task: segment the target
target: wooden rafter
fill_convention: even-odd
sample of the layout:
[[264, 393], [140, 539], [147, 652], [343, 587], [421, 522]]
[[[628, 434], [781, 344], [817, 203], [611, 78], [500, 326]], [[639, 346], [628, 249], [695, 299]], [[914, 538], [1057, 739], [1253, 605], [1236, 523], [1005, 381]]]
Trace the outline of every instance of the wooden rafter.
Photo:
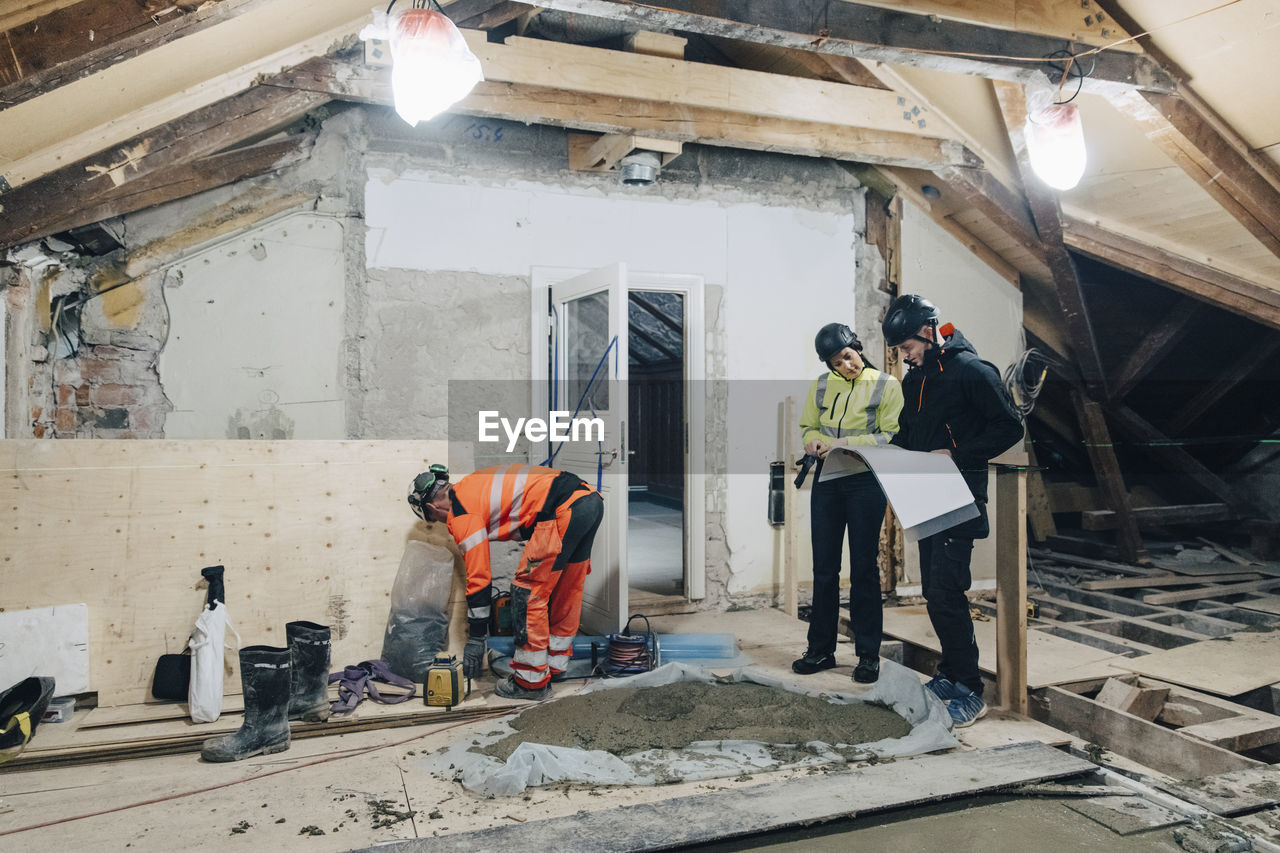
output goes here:
[[67, 223], [83, 219], [80, 209], [95, 209], [123, 196], [122, 188], [162, 170], [188, 163], [285, 126], [330, 99], [327, 95], [266, 86], [261, 86], [195, 111], [180, 119], [48, 175], [0, 197], [0, 247], [9, 247], [70, 227]]
[[315, 137], [313, 132], [275, 139], [159, 169], [109, 192], [93, 205], [77, 205], [68, 212], [65, 219], [45, 225], [41, 230], [47, 233], [57, 233], [189, 197], [198, 193], [279, 170], [304, 160], [309, 156]]
[[1080, 281], [1074, 264], [1063, 242], [1061, 214], [1056, 196], [1031, 170], [1022, 131], [1026, 116], [1025, 99], [1022, 86], [998, 81], [995, 86], [1011, 145], [1013, 149], [1036, 231], [1043, 246], [1045, 262], [1051, 272], [1070, 338], [1073, 354], [1086, 384], [1095, 398], [1106, 398], [1106, 381]]
[[1072, 396], [1085, 441], [1085, 446], [1100, 487], [1115, 518], [1116, 544], [1122, 560], [1137, 562], [1143, 553], [1142, 539], [1130, 503], [1128, 490], [1114, 450], [1110, 433], [1100, 405], [1078, 389], [1074, 389]]
[[1051, 272], [1068, 331], [1074, 357], [1084, 381], [1085, 391], [1078, 386], [1072, 389], [1072, 398], [1085, 440], [1090, 463], [1116, 520], [1116, 545], [1122, 559], [1133, 562], [1142, 558], [1143, 552], [1141, 535], [1132, 513], [1128, 492], [1101, 406], [1097, 401], [1107, 396], [1107, 384], [1077, 270], [1063, 242], [1061, 215], [1057, 199], [1031, 171], [1022, 131], [1026, 116], [1025, 98], [1020, 85], [997, 81], [995, 88], [1035, 227], [1044, 247], [1046, 264]]
[[535, 6], [508, 0], [455, 0], [455, 2], [443, 6], [444, 12], [460, 27], [486, 30], [499, 26], [534, 10]]
[[1124, 399], [1134, 388], [1189, 331], [1191, 322], [1202, 306], [1195, 300], [1183, 298], [1173, 307], [1154, 329], [1142, 335], [1137, 345], [1131, 352], [1128, 358], [1115, 372], [1109, 384], [1109, 389], [1113, 399]]
[[1147, 453], [1161, 461], [1169, 471], [1189, 479], [1207, 493], [1229, 505], [1238, 513], [1242, 513], [1243, 505], [1233, 488], [1196, 459], [1182, 447], [1127, 406], [1119, 405], [1109, 409], [1109, 413], [1115, 426], [1136, 441]]
[[8, 107], [137, 56], [182, 37], [193, 34], [256, 7], [263, 7], [271, 0], [216, 0], [191, 11], [169, 2], [140, 3], [135, 0], [86, 0], [50, 13], [4, 35], [8, 50], [0, 51], [0, 107]]
[[[676, 103], [561, 90], [547, 87], [485, 81], [451, 110], [457, 113], [558, 126], [599, 133], [637, 133], [656, 138], [785, 153], [900, 165], [928, 163], [928, 169], [951, 163], [976, 164], [976, 158], [957, 142], [897, 133], [686, 106]], [[326, 94], [335, 99], [391, 105], [390, 70], [342, 60], [320, 59], [273, 78], [272, 84]]]
[[[1042, 57], [1079, 45], [1066, 39], [978, 25], [850, 2], [817, 2], [813, 0], [668, 0], [654, 5], [619, 0], [539, 0], [542, 7], [626, 21], [641, 28], [684, 31], [937, 70], [1025, 82], [1045, 79], [1047, 64], [1021, 58]], [[1175, 81], [1147, 57], [1120, 51], [1107, 51], [1096, 55], [1097, 65], [1084, 87], [1104, 91], [1117, 88], [1171, 91]]]
[[1244, 359], [1233, 362], [1230, 370], [1221, 371], [1213, 380], [1205, 383], [1205, 387], [1194, 397], [1180, 408], [1178, 412], [1167, 424], [1167, 431], [1174, 435], [1183, 435], [1220, 400], [1250, 376], [1280, 350], [1280, 335], [1274, 334], [1253, 343], [1245, 349]]
[[1150, 245], [1139, 240], [1078, 220], [1069, 218], [1064, 221], [1063, 240], [1072, 250], [1112, 266], [1128, 271], [1148, 280], [1173, 288], [1208, 303], [1280, 330], [1280, 291], [1253, 282]]
[[1208, 122], [1202, 112], [1193, 108], [1186, 99], [1173, 96], [1132, 93], [1118, 93], [1109, 98], [1112, 104], [1136, 123], [1150, 140], [1270, 251], [1280, 257], [1280, 189], [1268, 179], [1272, 168], [1259, 157], [1226, 140], [1220, 130]]

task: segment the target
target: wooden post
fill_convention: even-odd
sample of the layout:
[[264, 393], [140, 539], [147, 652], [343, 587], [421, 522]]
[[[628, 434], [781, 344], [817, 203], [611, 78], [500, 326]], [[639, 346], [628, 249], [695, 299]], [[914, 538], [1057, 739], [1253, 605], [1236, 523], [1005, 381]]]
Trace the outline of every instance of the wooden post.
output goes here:
[[798, 598], [796, 573], [797, 551], [797, 526], [794, 514], [796, 503], [795, 488], [790, 481], [793, 477], [794, 462], [797, 457], [795, 449], [795, 434], [798, 430], [795, 399], [788, 395], [783, 405], [782, 435], [780, 443], [783, 453], [784, 469], [787, 473], [784, 492], [783, 599], [783, 611], [794, 618], [798, 615]]
[[1027, 597], [1026, 574], [1027, 536], [1026, 520], [1027, 498], [1025, 468], [1000, 466], [996, 475], [996, 575], [997, 593], [996, 644], [998, 700], [1000, 706], [1024, 716], [1027, 712]]

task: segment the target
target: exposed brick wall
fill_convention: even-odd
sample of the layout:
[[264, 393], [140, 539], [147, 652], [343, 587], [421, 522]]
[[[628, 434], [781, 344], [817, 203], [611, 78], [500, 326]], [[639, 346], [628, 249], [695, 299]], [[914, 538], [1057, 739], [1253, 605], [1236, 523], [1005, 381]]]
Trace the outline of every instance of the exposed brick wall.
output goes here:
[[[155, 366], [164, 330], [147, 328], [157, 322], [156, 314], [141, 312], [135, 328], [124, 328], [104, 322], [100, 312], [85, 310], [82, 317], [82, 339], [75, 355], [55, 358], [56, 346], [48, 331], [48, 319], [41, 316], [40, 307], [49, 303], [40, 288], [68, 288], [59, 274], [46, 274], [36, 286], [29, 288], [25, 298], [32, 300], [31, 325], [25, 349], [28, 376], [26, 400], [11, 400], [9, 405], [25, 405], [30, 414], [28, 434], [13, 437], [56, 438], [163, 438], [165, 416], [171, 407], [163, 391]], [[138, 344], [140, 348], [97, 342], [118, 339]]]

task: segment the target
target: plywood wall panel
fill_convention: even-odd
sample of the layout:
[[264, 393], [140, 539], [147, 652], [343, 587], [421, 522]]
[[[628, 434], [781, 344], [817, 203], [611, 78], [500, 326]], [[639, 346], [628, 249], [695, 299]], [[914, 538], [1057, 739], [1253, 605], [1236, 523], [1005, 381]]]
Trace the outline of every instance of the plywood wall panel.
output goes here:
[[[284, 623], [303, 618], [333, 627], [335, 666], [378, 656], [391, 587], [405, 543], [411, 538], [447, 542], [447, 533], [416, 521], [404, 501], [409, 481], [431, 461], [447, 461], [445, 441], [43, 441], [11, 440], [0, 443], [0, 513], [0, 609], [9, 611], [77, 602], [89, 603], [91, 684], [103, 706], [146, 701], [156, 655], [182, 648], [203, 602], [200, 568], [225, 564], [229, 613], [245, 644], [284, 645]], [[226, 692], [239, 692], [238, 674], [228, 666]]]

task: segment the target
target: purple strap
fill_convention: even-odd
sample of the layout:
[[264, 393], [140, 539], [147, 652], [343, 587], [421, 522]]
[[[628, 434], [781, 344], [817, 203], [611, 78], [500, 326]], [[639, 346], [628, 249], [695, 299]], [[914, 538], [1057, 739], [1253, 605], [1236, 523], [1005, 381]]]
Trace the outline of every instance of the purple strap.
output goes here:
[[[345, 667], [341, 672], [332, 673], [328, 678], [329, 683], [339, 682], [339, 700], [332, 705], [331, 712], [335, 714], [349, 713], [354, 710], [367, 693], [372, 700], [381, 704], [399, 704], [416, 696], [416, 685], [411, 681], [392, 672], [383, 660], [362, 661], [359, 665]], [[395, 695], [384, 698], [378, 690], [376, 685], [379, 681], [410, 690], [407, 694]]]

